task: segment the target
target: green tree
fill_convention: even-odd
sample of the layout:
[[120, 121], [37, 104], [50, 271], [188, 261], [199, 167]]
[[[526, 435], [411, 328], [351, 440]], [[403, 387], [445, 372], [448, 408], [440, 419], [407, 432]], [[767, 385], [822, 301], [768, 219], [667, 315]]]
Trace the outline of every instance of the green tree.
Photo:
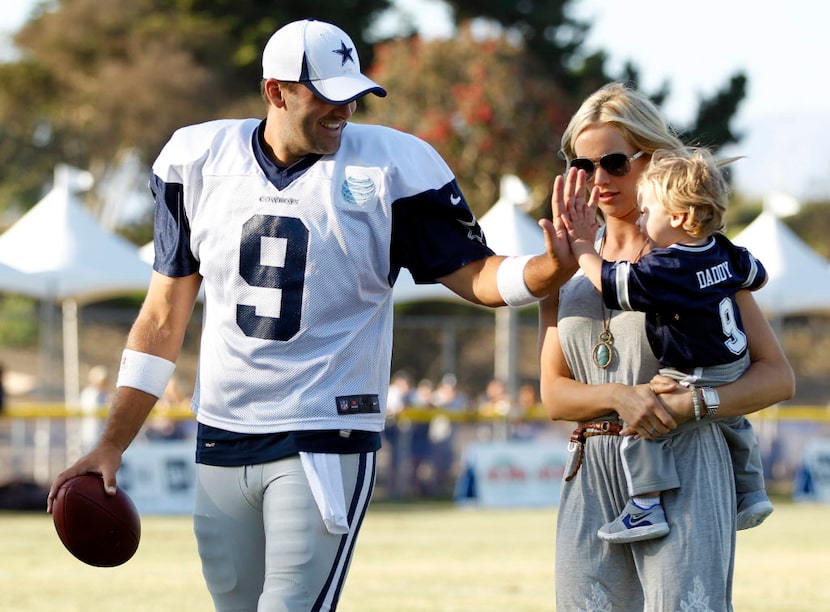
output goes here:
[[476, 214], [483, 214], [498, 197], [499, 180], [502, 174], [515, 173], [530, 183], [547, 183], [552, 175], [551, 165], [557, 154], [558, 142], [554, 135], [562, 129], [568, 117], [560, 102], [563, 96], [552, 81], [538, 76], [538, 67], [520, 48], [503, 37], [479, 41], [474, 38], [468, 27], [462, 27], [453, 39], [427, 41], [414, 37], [378, 44], [371, 75], [390, 90], [390, 97], [382, 99], [367, 98], [360, 103], [364, 107], [360, 121], [383, 124], [420, 136], [437, 148], [453, 167], [461, 185]]
[[0, 66], [0, 206], [24, 208], [35, 203], [58, 161], [91, 170], [98, 177], [127, 150], [136, 152], [148, 164], [176, 127], [218, 117], [257, 116], [264, 112], [259, 94], [261, 48], [271, 32], [284, 22], [319, 14], [360, 35], [353, 35], [364, 51], [370, 49], [360, 38], [378, 12], [389, 5], [389, 0], [337, 1], [314, 0], [283, 2], [260, 2], [246, 0], [59, 0], [24, 26], [14, 39], [23, 56], [19, 61]]
[[[64, 0], [56, 11], [45, 12], [22, 28], [14, 40], [24, 53], [21, 61], [3, 66], [5, 76], [0, 107], [0, 124], [16, 145], [13, 150], [0, 149], [0, 182], [16, 191], [7, 195], [13, 203], [37, 201], [31, 196], [48, 180], [57, 161], [89, 169], [100, 176], [106, 167], [126, 147], [150, 154], [180, 124], [213, 116], [231, 98], [207, 65], [227, 55], [227, 45], [220, 26], [170, 8], [161, 10], [153, 0], [118, 0], [104, 3], [93, 0]], [[20, 176], [18, 154], [31, 163], [30, 173]]]
[[[217, 117], [256, 116], [264, 112], [257, 88], [261, 47], [268, 35], [283, 22], [314, 15], [339, 24], [353, 35], [366, 69], [371, 67], [374, 49], [364, 41], [375, 18], [392, 3], [388, 0], [291, 0], [287, 2], [239, 0], [56, 0], [19, 32], [14, 41], [24, 54], [18, 62], [0, 65], [0, 207], [33, 205], [58, 161], [89, 169], [99, 178], [128, 149], [149, 164], [175, 127]], [[581, 45], [589, 26], [568, 16], [574, 1], [450, 0], [461, 26], [459, 35], [451, 40], [426, 42], [413, 38], [382, 43], [372, 72], [390, 91], [389, 101], [366, 101], [365, 119], [386, 123], [424, 136], [448, 158], [474, 205], [484, 208], [496, 200], [499, 177], [508, 171], [519, 175], [530, 184], [542, 206], [553, 175], [562, 169], [557, 155], [560, 133], [583, 97], [613, 77], [637, 81], [636, 69], [628, 66], [622, 75], [607, 75], [605, 53], [586, 54]], [[681, 131], [717, 147], [740, 137], [729, 129], [731, 117], [743, 96], [746, 78], [736, 74], [729, 86], [702, 102], [697, 122]], [[473, 39], [467, 24], [477, 16], [501, 27], [500, 34], [486, 41]], [[652, 95], [663, 100], [669, 94], [668, 85]]]
[[830, 203], [825, 202], [807, 202], [803, 205], [799, 214], [785, 220], [788, 226], [804, 241], [825, 258], [830, 259], [830, 244], [826, 238], [830, 233]]
[[731, 125], [731, 119], [737, 111], [746, 94], [747, 79], [744, 73], [740, 72], [732, 76], [727, 84], [707, 98], [701, 99], [694, 124], [683, 134], [685, 140], [693, 144], [711, 147], [718, 149], [729, 144], [737, 144], [743, 135], [732, 130]]
[[595, 89], [606, 79], [603, 52], [584, 57], [583, 42], [591, 25], [571, 17], [569, 8], [574, 5], [574, 0], [445, 0], [452, 7], [457, 23], [464, 23], [477, 18], [482, 18], [493, 21], [503, 27], [508, 36], [520, 38], [524, 47], [529, 55], [536, 58], [545, 68], [546, 74], [564, 90], [573, 92], [576, 99], [580, 99]]
[[372, 64], [372, 46], [365, 41], [365, 35], [371, 25], [383, 11], [390, 7], [393, 0], [279, 0], [264, 1], [260, 0], [169, 0], [159, 3], [176, 5], [184, 12], [200, 16], [216, 23], [221, 23], [233, 49], [230, 61], [233, 71], [228, 77], [239, 81], [239, 86], [245, 88], [258, 81], [261, 76], [261, 53], [263, 44], [274, 30], [286, 23], [301, 18], [317, 18], [336, 24], [351, 35], [358, 49], [358, 53], [364, 68]]
[[[587, 55], [582, 44], [591, 26], [570, 16], [576, 0], [445, 0], [453, 9], [457, 21], [462, 22], [476, 18], [485, 18], [496, 22], [508, 32], [519, 35], [528, 54], [536, 58], [544, 66], [546, 76], [554, 81], [562, 90], [570, 92], [574, 100], [580, 100], [608, 80], [623, 80], [638, 84], [639, 78], [637, 68], [628, 63], [620, 75], [608, 74], [606, 67], [606, 54], [601, 51]], [[695, 122], [681, 130], [687, 140], [700, 142], [716, 148], [737, 142], [741, 136], [731, 131], [730, 125], [738, 106], [746, 95], [746, 76], [741, 71], [729, 78], [728, 82], [710, 96], [702, 98]], [[649, 95], [659, 105], [670, 96], [670, 86], [666, 82], [659, 90]]]
[[[523, 46], [502, 35], [484, 40], [476, 39], [468, 25], [463, 25], [452, 39], [424, 40], [416, 36], [378, 44], [371, 76], [390, 90], [390, 97], [383, 99], [366, 98], [358, 119], [365, 122], [384, 124], [418, 135], [433, 145], [450, 164], [475, 213], [480, 216], [498, 199], [499, 182], [502, 175], [510, 173], [520, 176], [532, 189], [537, 216], [549, 214], [548, 197], [553, 176], [565, 169], [559, 154], [561, 134], [582, 97], [576, 98], [545, 71], [546, 65], [529, 55]], [[690, 142], [700, 134], [713, 133], [697, 126], [710, 125], [717, 129], [713, 138], [719, 143], [734, 142], [736, 137], [718, 121], [713, 112], [701, 113], [696, 124], [688, 130], [679, 130]], [[636, 82], [637, 73], [630, 66], [623, 80]], [[658, 104], [666, 97], [665, 87], [652, 96]]]

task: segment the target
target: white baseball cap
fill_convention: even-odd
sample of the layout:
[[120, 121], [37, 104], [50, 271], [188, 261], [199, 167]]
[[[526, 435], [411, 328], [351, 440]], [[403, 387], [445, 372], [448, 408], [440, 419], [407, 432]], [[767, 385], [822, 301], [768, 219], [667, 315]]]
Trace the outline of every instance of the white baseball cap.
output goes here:
[[271, 78], [289, 82], [301, 82], [326, 102], [337, 105], [347, 104], [369, 93], [382, 97], [386, 97], [386, 90], [360, 72], [359, 59], [353, 42], [345, 32], [336, 26], [320, 21], [308, 19], [290, 23], [277, 30], [271, 37], [264, 48], [262, 62], [264, 79]]

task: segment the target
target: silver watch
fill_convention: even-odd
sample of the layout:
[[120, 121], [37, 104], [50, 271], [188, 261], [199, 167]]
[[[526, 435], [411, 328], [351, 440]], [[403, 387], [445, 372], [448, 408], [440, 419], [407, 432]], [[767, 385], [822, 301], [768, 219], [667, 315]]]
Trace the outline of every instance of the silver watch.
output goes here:
[[706, 414], [703, 416], [712, 418], [716, 416], [719, 408], [720, 402], [719, 395], [716, 389], [709, 387], [701, 387], [700, 389], [702, 393], [703, 402], [706, 408]]

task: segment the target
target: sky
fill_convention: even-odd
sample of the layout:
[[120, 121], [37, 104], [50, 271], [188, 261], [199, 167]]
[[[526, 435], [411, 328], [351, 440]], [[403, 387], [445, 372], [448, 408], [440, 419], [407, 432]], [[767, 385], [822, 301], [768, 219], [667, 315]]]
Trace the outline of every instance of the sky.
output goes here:
[[[773, 193], [784, 193], [799, 199], [830, 199], [830, 94], [824, 62], [830, 55], [830, 3], [810, 0], [759, 3], [755, 0], [702, 0], [680, 3], [663, 0], [573, 0], [574, 15], [592, 25], [584, 46], [589, 50], [605, 50], [609, 57], [608, 69], [616, 73], [627, 60], [639, 68], [643, 88], [654, 91], [668, 80], [672, 93], [663, 108], [666, 117], [680, 128], [691, 122], [700, 97], [712, 95], [738, 71], [745, 72], [749, 80], [747, 98], [739, 108], [733, 128], [745, 136], [740, 145], [727, 152], [746, 156], [734, 165], [736, 189], [749, 197], [763, 198]], [[399, 6], [427, 37], [451, 35], [447, 9], [439, 0], [397, 0]], [[0, 13], [0, 36], [17, 30], [37, 0], [15, 0]]]

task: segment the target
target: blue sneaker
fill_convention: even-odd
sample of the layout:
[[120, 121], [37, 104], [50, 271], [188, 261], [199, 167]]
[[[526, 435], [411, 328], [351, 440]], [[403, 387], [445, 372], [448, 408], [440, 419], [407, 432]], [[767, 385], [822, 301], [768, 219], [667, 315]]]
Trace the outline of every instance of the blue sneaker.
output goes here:
[[662, 537], [669, 533], [670, 529], [661, 503], [656, 504], [648, 509], [643, 509], [630, 500], [626, 505], [622, 513], [613, 521], [600, 528], [597, 533], [602, 540], [612, 543], [628, 543]]
[[753, 528], [759, 526], [773, 511], [773, 507], [764, 489], [750, 493], [738, 495], [737, 514], [737, 530], [743, 530]]

